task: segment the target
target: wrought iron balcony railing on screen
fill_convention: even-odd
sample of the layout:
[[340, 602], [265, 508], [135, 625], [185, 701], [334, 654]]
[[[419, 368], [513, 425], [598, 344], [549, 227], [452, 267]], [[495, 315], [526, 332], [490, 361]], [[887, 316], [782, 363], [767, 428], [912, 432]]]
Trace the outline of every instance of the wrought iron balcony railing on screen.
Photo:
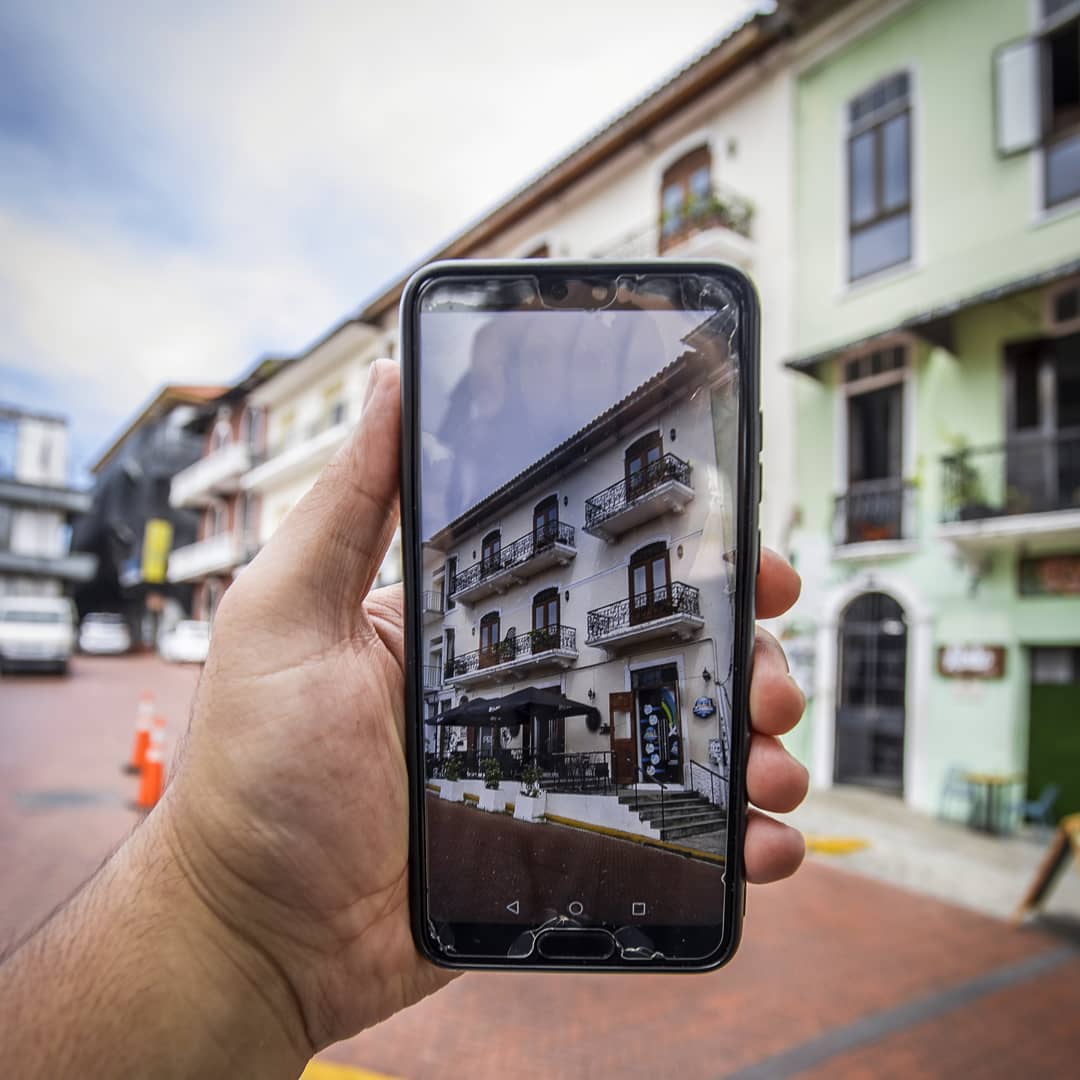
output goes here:
[[898, 477], [850, 483], [848, 491], [836, 496], [834, 510], [834, 544], [839, 545], [903, 539], [910, 517], [907, 510], [914, 489], [910, 483]]
[[554, 625], [507, 638], [486, 649], [482, 649], [459, 655], [445, 662], [445, 679], [451, 679], [486, 668], [510, 663], [517, 660], [555, 650], [576, 651], [576, 629], [568, 626]]
[[678, 614], [700, 617], [699, 589], [680, 582], [673, 582], [668, 586], [664, 586], [623, 599], [588, 612], [587, 617], [587, 640], [592, 641], [602, 639], [617, 631], [636, 625], [641, 625]]
[[674, 455], [669, 453], [649, 464], [643, 469], [624, 478], [585, 500], [585, 528], [599, 525], [655, 489], [666, 481], [675, 480], [689, 487], [690, 483], [691, 465]]
[[461, 592], [498, 573], [520, 566], [538, 554], [559, 543], [574, 547], [574, 527], [563, 522], [549, 522], [539, 526], [529, 533], [517, 539], [476, 563], [456, 573], [451, 583], [451, 595]]

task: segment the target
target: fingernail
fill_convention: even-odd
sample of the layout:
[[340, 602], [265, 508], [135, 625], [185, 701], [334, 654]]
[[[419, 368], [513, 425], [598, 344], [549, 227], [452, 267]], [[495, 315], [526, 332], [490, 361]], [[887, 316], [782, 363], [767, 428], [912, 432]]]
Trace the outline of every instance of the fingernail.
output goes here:
[[375, 388], [379, 378], [379, 373], [380, 366], [377, 361], [370, 366], [362, 406], [362, 413], [365, 411], [374, 393]]

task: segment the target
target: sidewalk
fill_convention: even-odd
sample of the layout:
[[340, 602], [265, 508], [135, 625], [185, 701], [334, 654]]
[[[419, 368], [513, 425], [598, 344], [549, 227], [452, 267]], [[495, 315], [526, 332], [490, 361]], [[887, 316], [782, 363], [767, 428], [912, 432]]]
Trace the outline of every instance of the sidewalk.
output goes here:
[[[1003, 919], [1012, 916], [1047, 849], [1050, 837], [1045, 831], [1032, 829], [1010, 836], [997, 837], [977, 832], [958, 822], [945, 822], [913, 811], [896, 798], [853, 787], [840, 787], [811, 793], [804, 805], [785, 819], [811, 837], [848, 838], [866, 841], [866, 848], [841, 855], [809, 854], [815, 859]], [[1061, 877], [1041, 910], [1047, 917], [1080, 920], [1080, 875], [1072, 864]]]

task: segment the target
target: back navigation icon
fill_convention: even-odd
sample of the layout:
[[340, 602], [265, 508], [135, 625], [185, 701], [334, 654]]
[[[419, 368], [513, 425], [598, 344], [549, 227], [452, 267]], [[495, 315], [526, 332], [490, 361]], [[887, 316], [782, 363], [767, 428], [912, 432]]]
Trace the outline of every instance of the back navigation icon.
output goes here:
[[514, 914], [519, 914], [520, 910], [520, 905], [519, 901], [515, 899], [514, 901], [507, 905], [506, 904], [506, 909], [510, 912]]

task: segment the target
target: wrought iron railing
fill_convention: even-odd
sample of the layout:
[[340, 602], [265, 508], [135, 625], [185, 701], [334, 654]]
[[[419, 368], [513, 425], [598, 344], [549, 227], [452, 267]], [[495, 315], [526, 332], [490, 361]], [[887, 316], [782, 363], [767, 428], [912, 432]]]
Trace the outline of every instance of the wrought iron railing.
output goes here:
[[422, 665], [423, 690], [436, 690], [442, 686], [442, 667], [439, 665]]
[[423, 611], [442, 614], [444, 611], [444, 598], [441, 591], [423, 591]]
[[444, 669], [447, 680], [487, 668], [507, 664], [522, 658], [556, 650], [576, 651], [576, 629], [568, 626], [554, 625], [507, 638], [486, 649], [482, 649], [459, 655], [447, 660]]
[[690, 761], [690, 788], [713, 804], [726, 812], [727, 808], [727, 787], [728, 781], [726, 777], [696, 761]]
[[999, 516], [1080, 508], [1080, 430], [1075, 429], [1053, 435], [1017, 436], [1002, 444], [977, 449], [964, 448], [942, 458], [943, 517], [946, 521], [973, 520]]
[[833, 531], [835, 544], [840, 545], [887, 540], [898, 540], [904, 538], [910, 528], [909, 505], [914, 489], [910, 482], [897, 477], [850, 483], [847, 491], [835, 497]]
[[585, 505], [585, 528], [595, 527], [623, 510], [667, 481], [674, 480], [690, 486], [691, 465], [672, 454], [666, 454], [643, 469], [620, 480], [587, 499]]
[[451, 581], [451, 595], [472, 587], [491, 576], [523, 564], [536, 555], [550, 548], [557, 542], [573, 547], [575, 542], [573, 526], [557, 521], [541, 524], [529, 533], [517, 539], [476, 563], [456, 573]]
[[587, 612], [587, 642], [601, 640], [614, 632], [630, 626], [644, 624], [676, 614], [700, 616], [699, 589], [680, 582], [673, 582], [668, 586], [664, 586], [626, 598]]
[[541, 790], [568, 793], [614, 794], [613, 756], [610, 751], [564, 752], [524, 751], [519, 748], [504, 749], [478, 746], [470, 750], [456, 751], [441, 755], [432, 753], [425, 754], [427, 777], [444, 778], [446, 761], [452, 758], [457, 762], [460, 779], [484, 779], [483, 761], [492, 758], [499, 762], [502, 780], [521, 782], [525, 768], [535, 765], [541, 774], [540, 783]]

